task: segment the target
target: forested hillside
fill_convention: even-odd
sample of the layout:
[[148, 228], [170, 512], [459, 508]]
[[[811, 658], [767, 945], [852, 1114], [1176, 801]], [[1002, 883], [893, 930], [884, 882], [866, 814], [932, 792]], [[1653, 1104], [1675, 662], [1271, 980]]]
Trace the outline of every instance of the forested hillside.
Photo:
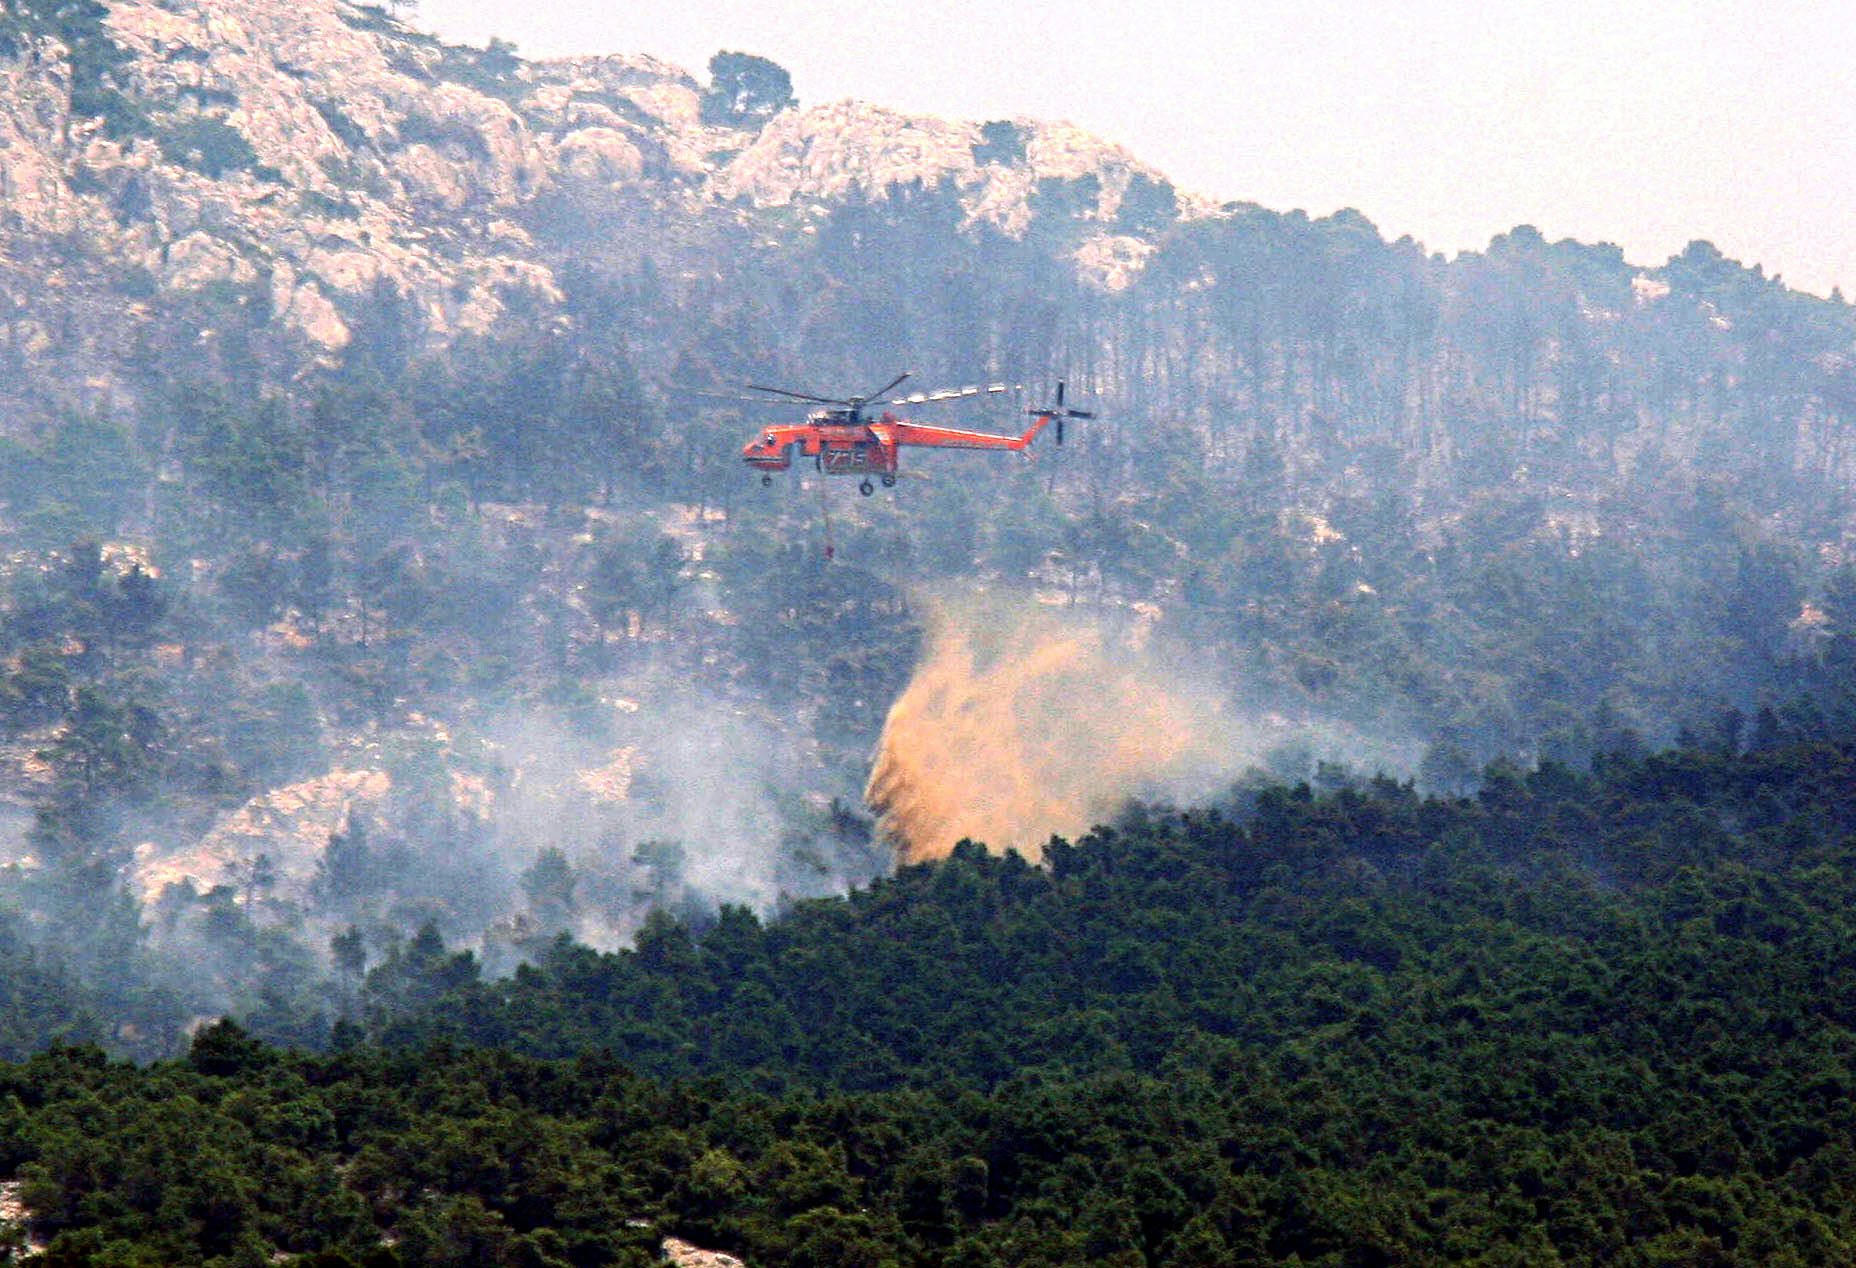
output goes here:
[[[1052, 121], [913, 119], [868, 103], [797, 103], [779, 66], [730, 51], [699, 76], [640, 55], [558, 62], [442, 43], [379, 8], [330, 0], [17, 1], [0, 13], [0, 1059], [0, 1165], [0, 1255], [17, 1250], [16, 1204], [45, 1264], [642, 1264], [669, 1232], [780, 1265], [1849, 1263], [1851, 1034], [1856, 312], [1695, 243], [1660, 263], [1519, 228], [1452, 259], [1383, 236], [1356, 211], [1318, 218], [1184, 192], [1119, 148]], [[901, 869], [864, 790], [879, 737], [953, 594], [996, 663], [1035, 613], [1078, 635], [1067, 673], [991, 702], [1021, 720], [1097, 691], [1036, 745], [1068, 754], [1095, 728], [1149, 795], [1067, 829], [1036, 865], [987, 841]], [[737, 454], [770, 413], [737, 399], [746, 381], [840, 397], [907, 370], [921, 386], [1024, 383], [995, 406], [943, 405], [936, 420], [1009, 429], [1061, 379], [1094, 417], [1021, 459], [931, 454], [876, 497], [801, 470], [764, 489]], [[1164, 681], [1170, 719], [1218, 718], [1185, 809], [1115, 702]], [[908, 741], [932, 779], [938, 737]]]
[[[776, 906], [881, 875], [888, 857], [857, 806], [873, 744], [916, 655], [922, 586], [978, 585], [1188, 659], [1207, 704], [1308, 733], [1261, 764], [1291, 780], [1360, 755], [1322, 735], [1372, 736], [1429, 790], [1467, 790], [1490, 759], [1585, 761], [1694, 733], [1750, 741], [1760, 709], [1784, 709], [1848, 651], [1856, 610], [1848, 563], [1853, 314], [1695, 244], [1661, 265], [1519, 229], [1454, 260], [1383, 238], [1355, 212], [1319, 219], [1183, 194], [1115, 148], [1037, 120], [958, 124], [858, 106], [793, 104], [777, 67], [745, 54], [718, 59], [709, 82], [640, 57], [551, 64], [442, 44], [370, 7], [240, 0], [209, 22], [197, 6], [14, 6], [4, 32], [10, 189], [4, 270], [4, 690], [7, 890], [31, 941], [101, 990], [133, 963], [125, 1047], [167, 1052], [182, 1016], [312, 999], [331, 1017], [341, 988], [329, 941], [354, 929], [373, 964], [428, 922], [505, 966], [564, 930], [602, 946], [624, 945], [651, 907]], [[751, 381], [860, 392], [909, 367], [924, 386], [1001, 377], [1039, 401], [1061, 375], [1099, 416], [1029, 463], [947, 454], [872, 500], [804, 476], [761, 490], [735, 453], [765, 413], [700, 394]]]
[[1743, 755], [1706, 746], [1574, 772], [1496, 770], [1475, 799], [1426, 801], [1387, 780], [1324, 794], [1273, 785], [1219, 810], [1132, 813], [1120, 827], [1052, 848], [1046, 870], [975, 847], [765, 925], [738, 907], [695, 926], [656, 920], [632, 950], [604, 958], [565, 942], [511, 979], [488, 983], [429, 932], [368, 977], [356, 1014], [395, 1048], [339, 1034], [340, 1055], [313, 1057], [266, 1048], [227, 1023], [201, 1031], [184, 1061], [140, 1069], [68, 1048], [0, 1072], [0, 1151], [54, 1263], [254, 1262], [278, 1251], [302, 1264], [646, 1264], [665, 1233], [744, 1253], [754, 1265], [1010, 1264], [1838, 1264], [1856, 1254], [1850, 1187], [1856, 1000], [1850, 742], [1776, 742]]

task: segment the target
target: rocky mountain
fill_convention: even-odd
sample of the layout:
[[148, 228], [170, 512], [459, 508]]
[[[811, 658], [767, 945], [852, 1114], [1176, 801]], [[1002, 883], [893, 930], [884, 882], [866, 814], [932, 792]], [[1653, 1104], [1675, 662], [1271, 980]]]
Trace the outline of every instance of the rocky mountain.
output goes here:
[[[1022, 235], [1041, 182], [1086, 186], [1097, 222], [1078, 259], [1112, 280], [1142, 249], [1116, 222], [1131, 194], [1173, 199], [1164, 179], [1120, 149], [1062, 125], [1026, 120], [981, 124], [915, 117], [847, 101], [716, 121], [704, 109], [705, 85], [687, 71], [640, 54], [525, 63], [500, 44], [484, 49], [448, 45], [371, 6], [329, 0], [124, 0], [37, 16], [33, 4], [17, 5], [0, 40], [1, 348], [26, 362], [54, 355], [74, 337], [122, 345], [143, 298], [234, 286], [262, 294], [275, 324], [312, 352], [333, 352], [347, 343], [355, 313], [383, 288], [411, 302], [434, 341], [490, 329], [513, 310], [530, 319], [558, 308], [562, 217], [611, 229], [603, 249], [665, 255], [747, 208], [804, 209], [854, 196], [881, 199], [892, 184], [951, 182], [970, 218]], [[74, 300], [100, 287], [118, 300], [105, 314]]]

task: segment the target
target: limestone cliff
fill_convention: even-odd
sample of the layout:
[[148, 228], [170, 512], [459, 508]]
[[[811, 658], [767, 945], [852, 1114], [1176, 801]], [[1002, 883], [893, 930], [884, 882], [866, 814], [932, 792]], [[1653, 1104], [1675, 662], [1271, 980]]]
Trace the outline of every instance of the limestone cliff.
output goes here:
[[83, 294], [110, 309], [97, 328], [112, 338], [140, 299], [232, 286], [262, 297], [275, 324], [312, 354], [337, 351], [350, 339], [353, 319], [384, 288], [411, 302], [434, 340], [491, 328], [514, 308], [531, 315], [559, 305], [554, 234], [564, 208], [635, 251], [710, 217], [738, 217], [758, 208], [831, 203], [853, 191], [878, 199], [896, 182], [952, 187], [969, 217], [1020, 235], [1033, 218], [1040, 188], [1073, 187], [1065, 214], [1085, 221], [1077, 267], [1111, 286], [1143, 258], [1126, 213], [1130, 192], [1162, 190], [1161, 214], [1183, 212], [1163, 179], [1122, 151], [1063, 126], [1024, 120], [988, 125], [915, 117], [851, 101], [783, 111], [756, 130], [706, 125], [700, 107], [704, 86], [684, 70], [642, 55], [525, 63], [506, 50], [450, 46], [375, 9], [334, 0], [115, 0], [96, 31], [75, 31], [10, 17], [0, 40], [0, 351], [29, 364], [74, 336], [70, 306]]

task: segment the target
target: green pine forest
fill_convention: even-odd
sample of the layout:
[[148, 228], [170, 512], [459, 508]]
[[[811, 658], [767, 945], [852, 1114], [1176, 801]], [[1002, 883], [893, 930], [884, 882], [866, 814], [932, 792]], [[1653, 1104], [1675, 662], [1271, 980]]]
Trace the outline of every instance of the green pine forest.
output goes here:
[[[274, 1047], [227, 1020], [197, 1032], [184, 1058], [142, 1066], [67, 1044], [0, 1071], [0, 1161], [17, 1175], [48, 1265], [294, 1262], [306, 1264], [648, 1264], [667, 1233], [773, 1265], [1844, 1264], [1855, 1255], [1856, 993], [1851, 738], [1783, 736], [1744, 753], [1704, 745], [1573, 770], [1493, 768], [1476, 797], [1430, 800], [1383, 778], [1324, 792], [1270, 784], [1200, 811], [1140, 807], [1033, 865], [974, 846], [766, 922], [737, 907], [695, 924], [654, 917], [631, 950], [600, 955], [565, 938], [512, 976], [492, 979], [428, 928], [367, 978], [329, 1052]], [[42, 988], [7, 975], [12, 1025], [41, 1024]]]

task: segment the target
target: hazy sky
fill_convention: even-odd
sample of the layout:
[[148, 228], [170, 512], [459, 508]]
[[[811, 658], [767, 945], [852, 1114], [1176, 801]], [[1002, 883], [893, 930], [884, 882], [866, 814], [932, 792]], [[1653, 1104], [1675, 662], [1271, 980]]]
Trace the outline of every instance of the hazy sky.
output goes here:
[[1434, 250], [1477, 249], [1516, 223], [1534, 223], [1549, 237], [1618, 242], [1633, 262], [1656, 265], [1696, 236], [1805, 290], [1856, 289], [1856, 2], [1847, 0], [1230, 0], [1151, 4], [968, 0], [907, 4], [886, 0], [557, 0], [533, 7], [500, 0], [423, 0], [411, 20], [452, 40], [512, 39], [527, 57], [603, 52], [653, 53], [704, 77], [708, 57], [724, 47], [767, 56], [788, 69], [802, 104], [852, 97], [915, 112], [979, 120], [1024, 115], [1067, 120], [1129, 149], [1189, 190], [1319, 215], [1353, 205], [1392, 239], [1408, 232]]

